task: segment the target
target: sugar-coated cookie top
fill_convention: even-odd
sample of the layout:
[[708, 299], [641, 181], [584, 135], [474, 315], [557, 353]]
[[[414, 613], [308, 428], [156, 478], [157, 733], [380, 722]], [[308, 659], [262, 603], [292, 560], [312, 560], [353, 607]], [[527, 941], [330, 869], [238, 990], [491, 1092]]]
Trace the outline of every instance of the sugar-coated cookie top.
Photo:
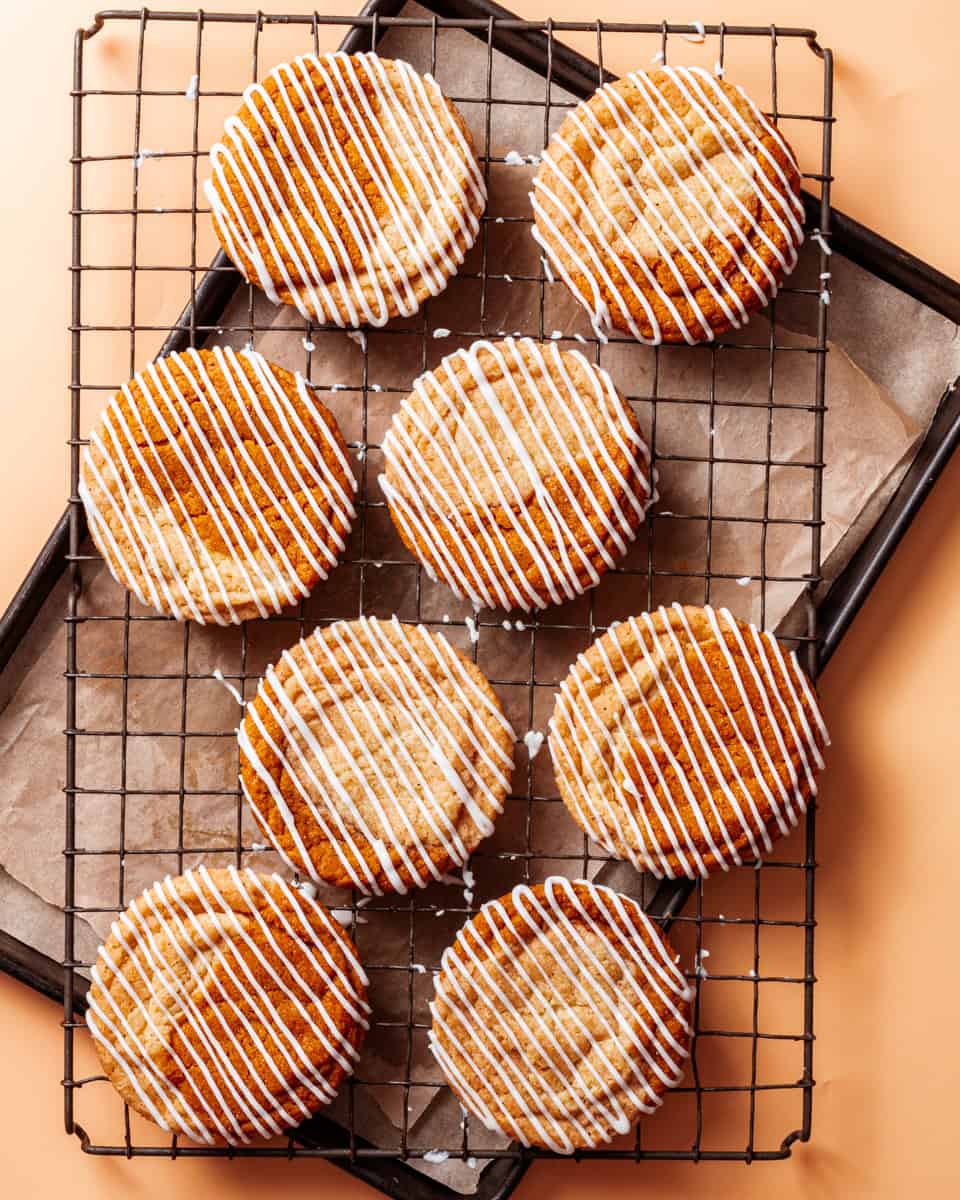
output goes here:
[[725, 870], [770, 851], [773, 839], [792, 830], [815, 791], [828, 738], [814, 690], [795, 658], [772, 635], [737, 620], [725, 609], [684, 607], [676, 604], [614, 625], [579, 657], [561, 686], [550, 728], [550, 748], [561, 795], [578, 824], [609, 852], [658, 877], [703, 876], [718, 867]]
[[431, 1012], [430, 1046], [452, 1089], [489, 1130], [499, 1130], [521, 1142], [565, 1153], [595, 1147], [627, 1132], [639, 1115], [656, 1109], [665, 1090], [681, 1081], [688, 1051], [690, 990], [669, 945], [635, 902], [604, 887], [554, 876], [537, 886], [518, 885], [511, 893], [487, 904], [466, 924], [443, 955]]
[[230, 259], [273, 300], [294, 305], [306, 319], [348, 326], [385, 324], [393, 315], [412, 316], [426, 297], [440, 293], [475, 240], [486, 199], [484, 180], [463, 120], [429, 75], [420, 75], [407, 62], [384, 59], [373, 53], [304, 55], [274, 68], [262, 82], [247, 87], [240, 111], [226, 122], [222, 140], [210, 150], [211, 176], [204, 185], [218, 235]]
[[741, 325], [777, 291], [780, 281], [795, 267], [803, 220], [799, 169], [786, 140], [743, 91], [699, 67], [664, 67], [648, 72], [636, 71], [604, 86], [567, 116], [544, 152], [531, 197], [535, 215], [534, 235], [554, 270], [585, 308], [600, 336], [616, 328], [646, 342], [699, 342]]

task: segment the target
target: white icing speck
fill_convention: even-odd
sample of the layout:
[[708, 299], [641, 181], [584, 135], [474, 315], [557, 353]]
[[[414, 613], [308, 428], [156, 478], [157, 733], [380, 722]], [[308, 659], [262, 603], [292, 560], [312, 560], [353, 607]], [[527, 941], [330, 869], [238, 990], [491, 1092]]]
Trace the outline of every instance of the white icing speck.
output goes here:
[[435, 339], [443, 339], [450, 336], [451, 330], [444, 327], [439, 327], [433, 330], [432, 337]]
[[347, 337], [358, 345], [362, 350], [366, 350], [367, 345], [367, 341], [365, 332], [360, 330], [347, 330], [346, 333]]
[[536, 154], [523, 155], [515, 150], [509, 150], [504, 157], [504, 160], [507, 165], [516, 166], [521, 165], [536, 164], [540, 162], [540, 156]]
[[185, 98], [189, 100], [196, 100], [198, 96], [199, 75], [195, 74], [191, 76], [191, 77], [184, 94]]
[[524, 736], [523, 740], [527, 748], [531, 762], [538, 754], [542, 746], [544, 739], [544, 734], [539, 731], [530, 730]]
[[141, 148], [134, 160], [134, 166], [139, 170], [143, 165], [146, 159], [156, 156], [164, 152], [144, 147], [145, 148]]
[[317, 888], [311, 881], [305, 880], [299, 880], [291, 885], [309, 899], [316, 899], [317, 895]]
[[310, 340], [305, 337], [301, 339], [304, 349], [308, 352], [312, 352], [316, 350], [316, 345]]
[[513, 280], [512, 276], [508, 274], [504, 274], [503, 278], [508, 284], [512, 284]]
[[819, 228], [810, 235], [811, 240], [817, 243], [823, 252], [828, 256], [832, 254], [832, 250], [830, 246], [826, 241]]
[[555, 341], [560, 339], [564, 336], [561, 330], [553, 330], [550, 335], [551, 340]]
[[704, 42], [705, 38], [705, 33], [703, 21], [693, 21], [691, 23], [696, 31], [694, 34], [682, 34], [681, 36], [687, 41], [698, 44]]
[[753, 581], [751, 576], [742, 576], [737, 578], [735, 582], [742, 587], [747, 587]]
[[465, 622], [469, 635], [471, 643], [476, 644], [479, 639], [479, 631], [476, 620], [472, 617], [469, 616], [465, 618]]
[[449, 1157], [449, 1152], [443, 1150], [435, 1149], [427, 1152], [423, 1155], [423, 1161], [436, 1164], [444, 1163]]
[[651, 63], [655, 65], [665, 62], [664, 50], [660, 49], [651, 57]]

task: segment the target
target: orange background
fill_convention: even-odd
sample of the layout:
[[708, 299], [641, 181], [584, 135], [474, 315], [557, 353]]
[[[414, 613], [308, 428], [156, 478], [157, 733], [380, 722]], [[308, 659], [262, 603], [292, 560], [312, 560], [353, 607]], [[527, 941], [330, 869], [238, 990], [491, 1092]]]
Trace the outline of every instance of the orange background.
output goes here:
[[[519, 1200], [539, 1195], [736, 1196], [829, 1197], [955, 1196], [960, 1192], [955, 1119], [960, 1053], [952, 1033], [960, 968], [957, 960], [953, 852], [960, 835], [954, 756], [960, 693], [960, 622], [955, 595], [960, 582], [960, 514], [952, 500], [960, 486], [960, 461], [950, 466], [821, 682], [834, 744], [818, 825], [819, 850], [814, 1135], [788, 1162], [750, 1167], [721, 1164], [536, 1164], [518, 1190]], [[5, 275], [0, 499], [7, 518], [0, 575], [0, 604], [6, 603], [64, 505], [68, 307], [70, 110], [68, 96], [73, 29], [91, 17], [92, 0], [33, 0], [3, 13], [9, 51], [0, 88], [5, 94], [6, 185], [2, 194]], [[959, 279], [960, 245], [954, 210], [960, 182], [954, 72], [959, 43], [953, 3], [918, 0], [906, 12], [868, 0], [784, 0], [774, 3], [700, 2], [695, 14], [677, 11], [675, 17], [812, 26], [838, 56], [834, 204]], [[203, 1194], [208, 1200], [255, 1195], [373, 1197], [371, 1190], [325, 1163], [91, 1160], [61, 1133], [61, 1039], [56, 1006], [0, 975], [0, 1164], [11, 1196], [156, 1197]], [[523, 0], [515, 5], [525, 16], [624, 18], [625, 6], [615, 0]], [[631, 3], [630, 18], [658, 20], [663, 12]], [[310, 11], [313, 4], [263, 3], [264, 11]], [[346, 1], [319, 7], [342, 12]]]

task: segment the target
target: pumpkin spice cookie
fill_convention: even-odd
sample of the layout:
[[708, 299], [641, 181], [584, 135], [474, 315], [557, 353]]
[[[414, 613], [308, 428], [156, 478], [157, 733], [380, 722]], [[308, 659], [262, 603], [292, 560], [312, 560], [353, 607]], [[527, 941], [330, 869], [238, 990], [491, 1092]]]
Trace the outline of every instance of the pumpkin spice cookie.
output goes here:
[[231, 868], [210, 870], [204, 867], [153, 884], [115, 921], [93, 967], [86, 1019], [106, 1075], [129, 1106], [164, 1129], [198, 1142], [248, 1143], [255, 1136], [271, 1138], [300, 1123], [332, 1100], [343, 1079], [352, 1072], [368, 1022], [367, 981], [349, 937], [321, 904], [279, 877]]
[[616, 624], [579, 656], [561, 687], [550, 726], [549, 743], [560, 794], [579, 826], [609, 853], [661, 878], [706, 876], [718, 866], [724, 870], [769, 852], [775, 839], [790, 832], [815, 793], [828, 737], [815, 694], [794, 653], [786, 651], [772, 635], [733, 618], [728, 610], [674, 605]]
[[743, 91], [699, 67], [663, 67], [647, 72], [637, 71], [603, 86], [568, 115], [545, 149], [531, 196], [535, 217], [534, 235], [552, 267], [589, 314], [599, 336], [616, 329], [647, 343], [710, 341], [729, 328], [739, 328], [774, 295], [797, 261], [803, 218], [798, 165], [786, 140]]
[[210, 149], [211, 177], [204, 185], [220, 244], [247, 281], [257, 284], [272, 301], [293, 305], [308, 320], [342, 326], [383, 325], [392, 317], [413, 315], [425, 299], [442, 291], [475, 241], [486, 202], [485, 184], [464, 120], [429, 75], [419, 75], [407, 62], [386, 60], [372, 53], [302, 56], [273, 69], [262, 82], [247, 87], [239, 112], [227, 121], [222, 140]]
[[534, 888], [519, 884], [510, 894], [484, 905], [443, 953], [431, 1010], [430, 1047], [455, 1095], [490, 1131], [498, 1130], [522, 1143], [565, 1153], [596, 1147], [629, 1130], [640, 1115], [655, 1110], [667, 1089], [680, 1083], [690, 1046], [690, 991], [669, 944], [634, 901], [599, 885], [553, 876]]
[[273, 613], [301, 600], [337, 564], [354, 517], [353, 497], [356, 487], [345, 446], [331, 413], [311, 394], [304, 380], [252, 352], [218, 348], [160, 357], [121, 389], [98, 419], [82, 458], [79, 490], [93, 539], [114, 577], [144, 604], [175, 618], [224, 624]]
[[443, 359], [435, 369], [421, 376], [397, 413], [382, 445], [386, 468], [380, 480], [394, 522], [405, 543], [430, 574], [479, 606], [532, 610], [569, 600], [593, 585], [628, 550], [651, 497], [649, 454], [634, 414], [605, 371], [593, 365], [579, 352], [561, 352], [557, 345], [509, 338], [500, 342], [480, 341]]
[[247, 706], [239, 733], [242, 789], [258, 821], [275, 848], [291, 866], [314, 879], [376, 895], [425, 886], [464, 864], [481, 839], [490, 834], [510, 787], [515, 737], [483, 673], [439, 635], [396, 621], [362, 618], [319, 629], [285, 653], [264, 675], [254, 699]]

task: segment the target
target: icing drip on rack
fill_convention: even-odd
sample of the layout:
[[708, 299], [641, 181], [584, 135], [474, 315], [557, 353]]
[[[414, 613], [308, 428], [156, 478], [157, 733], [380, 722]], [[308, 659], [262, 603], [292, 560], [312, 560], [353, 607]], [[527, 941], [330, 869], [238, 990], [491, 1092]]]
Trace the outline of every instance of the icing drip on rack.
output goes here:
[[223, 140], [210, 150], [212, 176], [203, 187], [229, 256], [236, 264], [252, 264], [251, 277], [275, 303], [287, 299], [308, 320], [345, 326], [384, 325], [392, 315], [410, 316], [418, 310], [417, 285], [436, 296], [456, 271], [476, 237], [485, 200], [484, 180], [472, 149], [431, 75], [420, 76], [406, 61], [386, 62], [373, 53], [302, 56], [274, 68], [265, 81], [246, 88], [241, 113], [226, 120]]
[[[94, 966], [86, 1021], [90, 1032], [116, 1062], [148, 1114], [162, 1128], [212, 1145], [211, 1125], [230, 1144], [249, 1142], [248, 1125], [261, 1137], [277, 1136], [313, 1112], [299, 1095], [303, 1090], [325, 1105], [336, 1093], [303, 1046], [307, 1036], [346, 1073], [352, 1073], [358, 1054], [331, 1014], [345, 1015], [367, 1029], [370, 1010], [362, 990], [368, 981], [351, 947], [323, 906], [279, 877], [229, 867], [230, 882], [242, 896], [243, 910], [233, 909], [203, 865], [174, 881], [169, 876], [149, 888], [111, 927], [114, 942], [101, 946]], [[336, 933], [335, 955], [318, 935], [318, 926]], [[309, 967], [309, 975], [289, 955], [292, 944]], [[292, 908], [291, 914], [277, 904], [278, 894]], [[186, 899], [174, 884], [186, 885]], [[290, 1023], [303, 1029], [296, 1037]], [[117, 1002], [122, 994], [131, 1006]]]
[[[488, 901], [443, 953], [431, 1014], [430, 1047], [438, 1063], [462, 1099], [490, 1131], [498, 1129], [528, 1145], [532, 1141], [564, 1154], [627, 1132], [637, 1114], [651, 1112], [660, 1104], [660, 1091], [680, 1082], [687, 1053], [689, 986], [667, 954], [661, 937], [635, 902], [603, 886], [553, 876], [537, 889], [518, 884], [509, 896], [517, 916], [513, 921], [502, 900]], [[611, 974], [610, 962], [623, 964], [617, 978]], [[627, 931], [639, 922], [647, 936]]]
[[[550, 726], [550, 752], [566, 799], [583, 827], [609, 852], [660, 878], [675, 878], [674, 860], [686, 877], [707, 876], [711, 865], [696, 844], [705, 842], [711, 859], [725, 870], [743, 861], [735, 843], [743, 838], [754, 859], [772, 848], [771, 836], [756, 804], [762, 798], [781, 834], [795, 827], [810, 795], [817, 793], [816, 773], [824, 764], [820, 746], [830, 743], [816, 697], [793, 652], [786, 652], [773, 635], [737, 622], [727, 609], [703, 608], [723, 663], [715, 669], [694, 633], [683, 605], [672, 605], [683, 635], [668, 620], [668, 611], [660, 607], [661, 629], [647, 612], [611, 629], [594, 644], [601, 667], [582, 654], [562, 685]], [[624, 651], [624, 639], [629, 633], [641, 650], [642, 664]], [[608, 700], [601, 714], [595, 701], [600, 694]], [[705, 684], [694, 679], [691, 668], [703, 673]], [[733, 819], [725, 819], [719, 804], [728, 806]]]
[[[110, 401], [89, 439], [99, 458], [86, 450], [79, 490], [93, 534], [117, 569], [119, 580], [145, 605], [202, 623], [211, 615], [220, 625], [241, 620], [234, 607], [237, 577], [262, 618], [310, 594], [291, 560], [290, 546], [324, 580], [345, 547], [345, 536], [355, 515], [351, 493], [356, 486], [347, 458], [332, 431], [319, 416], [315, 420], [321, 442], [305, 425], [304, 416], [316, 407], [301, 376], [297, 376], [298, 403], [293, 403], [268, 361], [255, 352], [216, 347], [212, 352], [240, 415], [239, 423], [215, 385], [203, 356], [193, 349], [156, 360], [139, 375]], [[201, 527], [208, 521], [226, 548], [226, 556], [213, 554]], [[320, 447], [332, 452], [350, 491], [327, 463]], [[171, 368], [176, 366], [188, 380], [189, 395], [183, 393]], [[254, 381], [266, 392], [267, 404], [258, 396]], [[153, 445], [162, 439], [166, 459]], [[188, 480], [189, 502], [179, 479]]]
[[[417, 887], [446, 878], [433, 861], [423, 837], [441, 849], [457, 867], [465, 865], [475, 841], [490, 834], [511, 782], [513, 731], [491, 694], [474, 679], [462, 658], [444, 638], [400, 623], [363, 617], [355, 622], [338, 622], [299, 642], [297, 656], [286, 650], [280, 659], [296, 685], [294, 697], [270, 666], [239, 731], [241, 757], [265, 787], [282, 818], [300, 861], [293, 863], [280, 844], [275, 846], [293, 868], [317, 874], [296, 820], [273, 771], [260, 758], [251, 736], [257, 733], [338, 858], [354, 887], [368, 895], [382, 893], [377, 875], [385, 876], [391, 889], [404, 894], [408, 889], [398, 867], [404, 867]], [[478, 711], [504, 729], [502, 743], [471, 715]], [[478, 837], [463, 839], [463, 821], [451, 820], [450, 812], [459, 810]], [[264, 827], [269, 829], [244, 778], [243, 791]], [[364, 852], [372, 851], [373, 867]]]
[[[562, 128], [542, 156], [548, 169], [538, 172], [531, 197], [536, 220], [532, 233], [555, 271], [587, 310], [598, 335], [614, 327], [605, 293], [613, 297], [619, 319], [638, 340], [659, 345], [663, 332], [650, 297], [664, 307], [688, 344], [713, 339], [712, 326], [693, 292], [703, 289], [735, 329], [747, 321], [748, 312], [733, 282], [737, 279], [764, 304], [777, 293], [777, 277], [758, 249], [762, 244], [785, 274], [793, 270], [802, 238], [803, 206], [784, 170], [731, 100], [729, 88], [703, 67], [663, 67], [653, 72], [633, 72], [625, 77], [644, 101], [649, 124], [625, 101], [621, 85], [606, 84], [596, 92], [594, 106], [582, 103], [567, 119], [580, 147], [579, 155]], [[776, 128], [741, 89], [736, 89], [757, 125], [797, 170], [792, 152]], [[699, 122], [691, 129], [673, 107], [664, 85], [674, 85]], [[656, 253], [653, 261], [631, 246], [633, 226]], [[734, 264], [728, 272], [694, 226], [704, 224], [715, 249]], [[721, 150], [725, 171], [702, 148], [708, 139]], [[786, 244], [782, 250], [761, 225], [771, 222]], [[631, 310], [630, 302], [639, 307], [651, 332], [646, 335]], [[613, 137], [598, 117], [599, 103], [616, 131]], [[694, 316], [686, 320], [676, 301], [679, 293]], [[755, 213], [740, 196], [744, 189]]]
[[[431, 571], [475, 606], [532, 609], [545, 607], [548, 601], [532, 586], [512, 547], [518, 542], [533, 563], [553, 604], [569, 600], [600, 580], [592, 556], [610, 568], [625, 553], [650, 499], [647, 449], [628, 408], [606, 372], [590, 364], [579, 351], [560, 352], [558, 346], [508, 338], [500, 343], [478, 342], [443, 359], [437, 368], [416, 380], [413, 395], [400, 411], [382, 444], [387, 471], [379, 480], [395, 521], [414, 545], [424, 546]], [[591, 390], [585, 394], [570, 375], [570, 358], [582, 368]], [[465, 364], [475, 396], [469, 394], [456, 375]], [[506, 403], [492, 381], [494, 369], [507, 384]], [[625, 474], [613, 453], [627, 462]]]

